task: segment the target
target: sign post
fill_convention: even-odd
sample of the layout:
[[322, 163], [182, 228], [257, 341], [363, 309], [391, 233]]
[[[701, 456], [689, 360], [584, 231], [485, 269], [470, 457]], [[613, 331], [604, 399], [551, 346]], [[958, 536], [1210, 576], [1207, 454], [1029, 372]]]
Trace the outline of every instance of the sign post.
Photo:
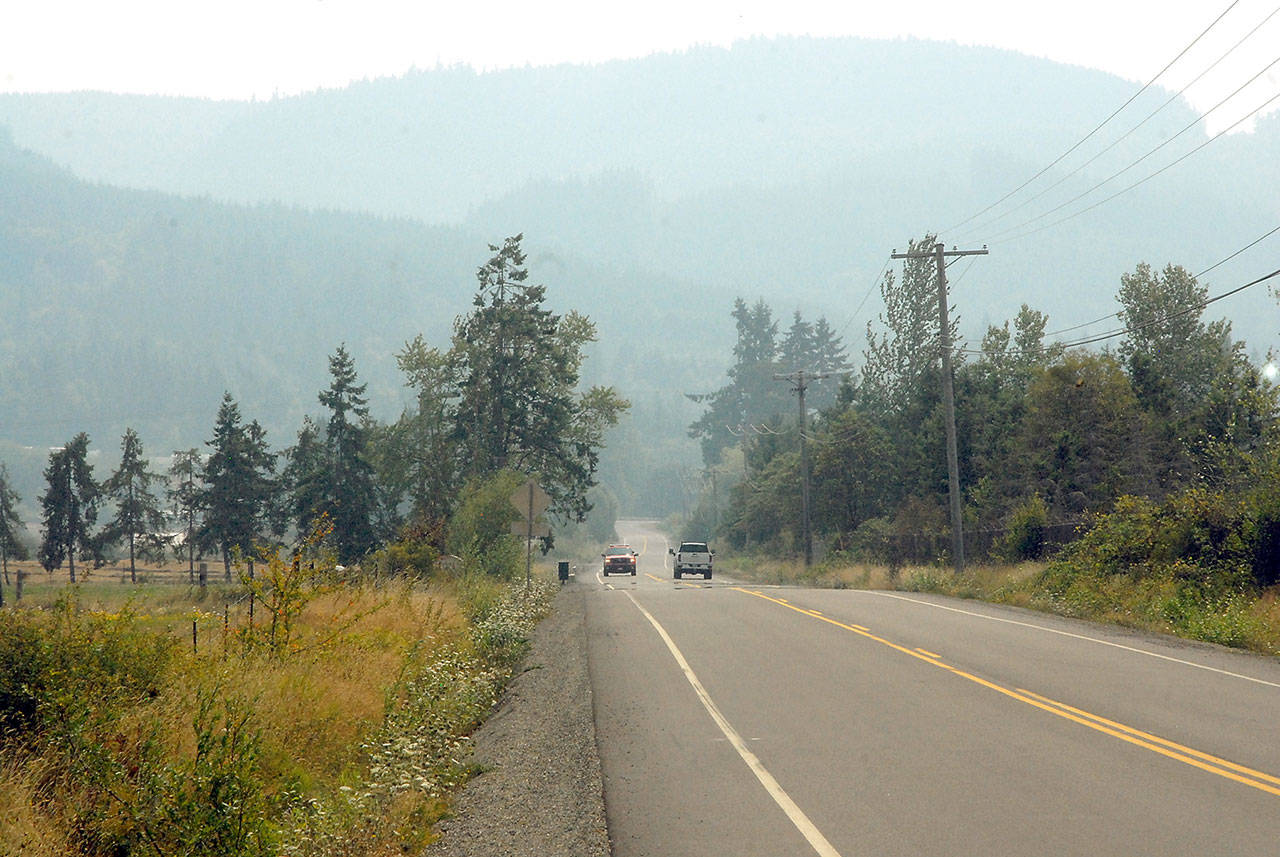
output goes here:
[[550, 534], [550, 528], [541, 517], [550, 503], [550, 498], [532, 476], [514, 492], [510, 499], [520, 518], [512, 523], [513, 533], [526, 539], [526, 593], [531, 583], [532, 538], [536, 535], [544, 537]]

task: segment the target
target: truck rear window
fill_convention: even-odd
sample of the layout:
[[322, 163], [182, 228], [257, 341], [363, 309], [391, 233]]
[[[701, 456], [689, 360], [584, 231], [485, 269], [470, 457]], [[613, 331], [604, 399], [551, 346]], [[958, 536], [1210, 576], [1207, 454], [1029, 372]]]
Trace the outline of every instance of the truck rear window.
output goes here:
[[708, 551], [706, 543], [682, 543], [679, 549], [682, 552], [699, 552], [704, 553]]

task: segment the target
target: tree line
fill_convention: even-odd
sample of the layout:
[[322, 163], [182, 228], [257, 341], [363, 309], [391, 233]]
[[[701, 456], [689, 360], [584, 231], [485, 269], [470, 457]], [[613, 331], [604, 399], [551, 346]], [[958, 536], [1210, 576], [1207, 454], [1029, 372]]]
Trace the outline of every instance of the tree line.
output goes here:
[[[1047, 315], [1025, 305], [1012, 320], [988, 329], [977, 349], [953, 345], [963, 519], [979, 556], [1038, 557], [1055, 540], [1075, 538], [1079, 526], [1130, 494], [1157, 502], [1189, 490], [1208, 488], [1234, 497], [1260, 481], [1259, 470], [1278, 457], [1277, 390], [1232, 336], [1228, 320], [1204, 321], [1208, 290], [1182, 267], [1140, 265], [1120, 278], [1118, 320], [1124, 334], [1115, 348], [1070, 347], [1046, 342]], [[831, 548], [872, 559], [932, 561], [946, 553], [948, 475], [944, 454], [936, 277], [932, 258], [908, 259], [900, 277], [889, 271], [880, 286], [885, 308], [876, 325], [868, 323], [861, 368], [845, 375], [831, 401], [819, 405], [810, 430], [813, 530]], [[716, 490], [705, 490], [688, 530], [719, 535], [734, 544], [781, 552], [798, 551], [801, 478], [795, 417], [788, 386], [771, 378], [789, 359], [768, 306], [737, 303], [738, 338], [728, 384], [709, 397], [706, 412], [689, 430], [702, 441], [707, 474], [717, 476]], [[1269, 525], [1280, 536], [1279, 507]], [[928, 235], [912, 251], [933, 246]]]
[[[493, 255], [478, 271], [472, 311], [455, 319], [449, 348], [432, 348], [419, 334], [396, 357], [417, 402], [391, 424], [372, 420], [354, 361], [343, 344], [328, 358], [330, 385], [317, 395], [324, 415], [305, 418], [291, 447], [274, 451], [260, 422], [246, 419], [233, 395], [225, 392], [205, 446], [174, 451], [167, 472], [155, 472], [133, 428], [123, 434], [119, 467], [100, 482], [89, 459], [90, 438], [83, 431], [50, 453], [40, 505], [43, 531], [37, 558], [47, 570], [67, 565], [74, 582], [77, 560], [100, 566], [110, 549], [127, 550], [131, 579], [136, 580], [138, 559], [155, 559], [171, 548], [186, 558], [190, 570], [199, 557], [217, 556], [228, 579], [237, 560], [252, 561], [262, 547], [296, 544], [320, 529], [340, 564], [358, 563], [397, 540], [421, 543], [430, 558], [453, 550], [485, 550], [505, 534], [506, 526], [458, 533], [450, 524], [469, 497], [494, 493], [518, 474], [535, 476], [552, 498], [551, 513], [562, 523], [585, 521], [604, 434], [629, 406], [611, 386], [578, 390], [585, 346], [596, 338], [594, 323], [576, 312], [557, 314], [546, 307], [546, 286], [531, 283], [519, 234], [489, 248]], [[0, 464], [0, 557], [25, 558], [16, 497]]]

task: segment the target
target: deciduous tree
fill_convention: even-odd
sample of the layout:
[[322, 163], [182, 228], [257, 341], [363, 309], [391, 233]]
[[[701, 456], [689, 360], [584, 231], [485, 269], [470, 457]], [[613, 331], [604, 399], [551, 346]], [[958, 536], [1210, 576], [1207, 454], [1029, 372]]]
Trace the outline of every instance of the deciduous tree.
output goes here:
[[202, 466], [200, 451], [196, 448], [174, 452], [169, 473], [169, 484], [167, 494], [176, 515], [183, 522], [184, 532], [182, 544], [188, 554], [189, 576], [194, 582], [194, 568], [197, 550], [197, 527], [201, 498], [201, 490], [197, 481], [200, 477]]
[[472, 312], [456, 321], [449, 363], [458, 387], [455, 422], [467, 473], [473, 477], [510, 469], [537, 476], [552, 500], [552, 513], [581, 522], [589, 509], [586, 493], [594, 485], [598, 451], [605, 431], [629, 405], [610, 388], [600, 387], [583, 392], [577, 391], [585, 345], [595, 340], [595, 326], [588, 318], [572, 311], [560, 317], [545, 307], [545, 286], [530, 284], [519, 234], [489, 248], [495, 255], [477, 271], [478, 287]]

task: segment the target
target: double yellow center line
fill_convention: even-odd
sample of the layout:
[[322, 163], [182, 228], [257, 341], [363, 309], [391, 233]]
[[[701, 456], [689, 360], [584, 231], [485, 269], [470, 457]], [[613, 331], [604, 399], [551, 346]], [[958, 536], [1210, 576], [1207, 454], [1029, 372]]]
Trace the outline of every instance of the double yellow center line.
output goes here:
[[1280, 778], [1225, 760], [1048, 698], [1027, 690], [1005, 687], [944, 663], [938, 654], [921, 649], [911, 649], [876, 635], [863, 626], [844, 623], [826, 616], [818, 611], [805, 609], [757, 591], [739, 587], [733, 587], [738, 591], [773, 603], [849, 631], [925, 662], [1023, 703], [1110, 736], [1169, 758], [1273, 795], [1280, 796]]

